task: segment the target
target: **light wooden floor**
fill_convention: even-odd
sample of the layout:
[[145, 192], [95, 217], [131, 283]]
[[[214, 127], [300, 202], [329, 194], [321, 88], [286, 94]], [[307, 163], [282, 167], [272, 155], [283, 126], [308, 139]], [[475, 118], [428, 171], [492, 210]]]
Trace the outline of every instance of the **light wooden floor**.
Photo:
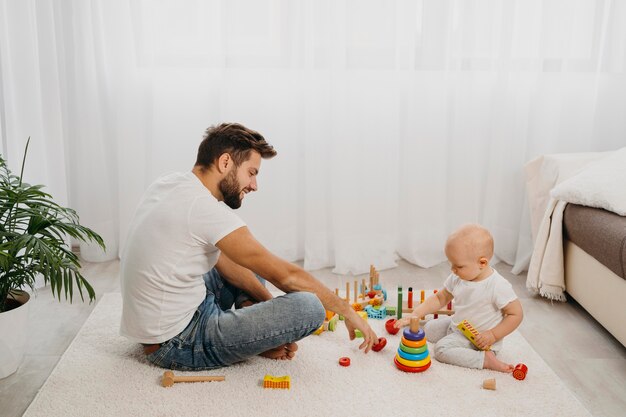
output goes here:
[[[525, 275], [516, 276], [511, 274], [509, 265], [501, 264], [495, 268], [512, 283], [524, 307], [525, 317], [520, 329], [521, 333], [574, 394], [594, 416], [621, 417], [626, 416], [626, 349], [575, 302], [557, 303], [530, 296], [525, 287]], [[48, 289], [43, 289], [31, 303], [28, 345], [24, 362], [16, 374], [0, 380], [0, 417], [16, 417], [22, 415], [96, 304], [60, 303], [53, 299]], [[406, 288], [413, 285], [414, 290], [424, 288], [439, 288], [448, 274], [448, 267], [444, 264], [428, 269], [423, 269], [399, 260], [399, 267], [381, 272], [381, 283], [391, 288], [399, 284]], [[99, 295], [109, 292], [119, 292], [119, 261], [98, 264], [84, 264], [83, 272]], [[312, 273], [331, 288], [345, 289], [345, 279], [333, 274], [327, 269]], [[520, 398], [520, 402], [533, 399]]]

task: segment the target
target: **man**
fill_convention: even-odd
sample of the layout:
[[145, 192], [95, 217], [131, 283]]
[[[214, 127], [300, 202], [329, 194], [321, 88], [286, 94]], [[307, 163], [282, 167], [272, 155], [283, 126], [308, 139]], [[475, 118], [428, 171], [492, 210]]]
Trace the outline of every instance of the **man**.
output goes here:
[[[296, 341], [306, 337], [322, 325], [326, 309], [343, 315], [351, 341], [357, 328], [365, 335], [360, 348], [367, 353], [378, 338], [369, 326], [350, 306], [304, 270], [275, 256], [256, 241], [245, 224], [231, 209], [238, 209], [246, 194], [257, 189], [257, 178], [262, 160], [272, 158], [277, 153], [260, 134], [239, 124], [231, 123], [208, 128], [199, 148], [196, 164], [191, 172], [173, 174], [160, 178], [148, 188], [138, 208], [131, 226], [121, 264], [121, 286], [123, 298], [121, 334], [142, 345], [151, 363], [166, 368], [188, 370], [200, 370], [226, 366], [256, 355], [277, 359], [292, 359], [297, 349]], [[287, 294], [274, 299], [257, 276], [263, 277]]]

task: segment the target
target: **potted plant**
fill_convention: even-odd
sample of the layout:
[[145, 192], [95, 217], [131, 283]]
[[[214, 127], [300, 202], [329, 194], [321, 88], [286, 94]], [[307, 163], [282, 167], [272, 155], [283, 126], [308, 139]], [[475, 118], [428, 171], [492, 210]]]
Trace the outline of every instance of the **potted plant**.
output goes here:
[[101, 237], [89, 228], [80, 225], [77, 213], [72, 209], [63, 207], [54, 202], [52, 196], [42, 190], [44, 186], [26, 184], [22, 179], [30, 137], [25, 147], [20, 176], [13, 175], [0, 154], [0, 378], [4, 378], [16, 371], [23, 357], [26, 334], [26, 320], [28, 316], [28, 301], [30, 296], [25, 290], [34, 290], [37, 276], [42, 276], [45, 283], [49, 283], [54, 296], [61, 300], [62, 294], [72, 302], [75, 287], [84, 301], [83, 288], [92, 302], [95, 298], [95, 291], [80, 272], [79, 258], [71, 250], [68, 244], [69, 237], [82, 241], [93, 241], [104, 249], [105, 245]]

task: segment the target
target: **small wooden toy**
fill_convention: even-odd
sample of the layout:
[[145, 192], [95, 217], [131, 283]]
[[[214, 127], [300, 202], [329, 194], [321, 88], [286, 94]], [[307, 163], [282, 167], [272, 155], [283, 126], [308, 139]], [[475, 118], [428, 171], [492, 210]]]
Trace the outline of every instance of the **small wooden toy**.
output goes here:
[[394, 335], [398, 333], [400, 329], [394, 327], [394, 323], [395, 324], [397, 320], [395, 319], [390, 319], [385, 322], [385, 327], [388, 333]]
[[290, 389], [290, 376], [274, 376], [266, 374], [263, 381], [263, 388], [284, 389]]
[[382, 350], [386, 345], [387, 344], [387, 340], [383, 337], [379, 337], [378, 340], [378, 342], [374, 345], [372, 346], [372, 350], [376, 352], [378, 352]]
[[[479, 333], [467, 320], [463, 320], [462, 322], [457, 325], [457, 326], [461, 331], [476, 347], [480, 349], [476, 344], [475, 337], [479, 335]], [[485, 350], [490, 350], [490, 346], [488, 346]]]
[[342, 357], [339, 359], [339, 363], [340, 365], [345, 367], [350, 366], [350, 358], [348, 357]]
[[225, 381], [225, 376], [177, 376], [171, 371], [165, 371], [162, 377], [161, 383], [163, 387], [170, 387], [179, 382], [202, 382], [221, 381]]
[[410, 323], [410, 327], [404, 329], [400, 345], [394, 358], [394, 362], [397, 368], [405, 372], [409, 372], [416, 373], [425, 371], [430, 367], [431, 363], [427, 342], [424, 331], [419, 328], [419, 317], [412, 317]]
[[410, 287], [408, 289], [408, 308], [411, 309], [413, 308], [413, 289], [414, 288]]
[[528, 369], [526, 365], [522, 363], [516, 365], [513, 371], [513, 377], [518, 380], [524, 380], [528, 371]]
[[487, 379], [483, 381], [483, 388], [485, 389], [492, 390], [496, 390], [496, 382], [495, 378], [490, 378], [492, 379]]

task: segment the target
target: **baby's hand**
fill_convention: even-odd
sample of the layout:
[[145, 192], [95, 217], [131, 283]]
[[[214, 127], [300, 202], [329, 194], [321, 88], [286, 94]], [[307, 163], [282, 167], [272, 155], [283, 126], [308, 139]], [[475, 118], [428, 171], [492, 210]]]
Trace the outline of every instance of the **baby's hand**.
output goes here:
[[482, 350], [486, 350], [489, 349], [492, 344], [496, 342], [495, 336], [494, 336], [492, 331], [491, 330], [487, 330], [487, 331], [481, 333], [477, 336], [475, 337], [475, 341], [478, 348]]
[[398, 329], [402, 327], [404, 327], [410, 324], [410, 317], [405, 317], [398, 320], [394, 323], [394, 328]]

